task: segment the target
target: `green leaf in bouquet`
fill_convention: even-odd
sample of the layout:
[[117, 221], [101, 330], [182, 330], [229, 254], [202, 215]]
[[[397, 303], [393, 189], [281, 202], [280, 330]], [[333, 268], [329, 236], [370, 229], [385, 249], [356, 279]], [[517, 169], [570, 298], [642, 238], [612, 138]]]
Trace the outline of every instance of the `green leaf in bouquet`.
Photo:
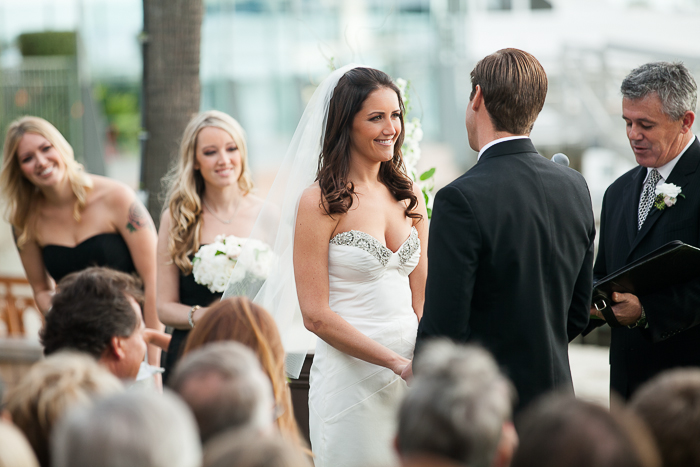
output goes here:
[[215, 254], [215, 256], [223, 255], [227, 254], [225, 252], [218, 250], [217, 250]]
[[421, 174], [419, 178], [422, 181], [424, 181], [428, 179], [433, 176], [436, 170], [436, 168], [434, 167], [430, 169]]
[[431, 219], [432, 217], [432, 210], [431, 208], [427, 208], [428, 219]]

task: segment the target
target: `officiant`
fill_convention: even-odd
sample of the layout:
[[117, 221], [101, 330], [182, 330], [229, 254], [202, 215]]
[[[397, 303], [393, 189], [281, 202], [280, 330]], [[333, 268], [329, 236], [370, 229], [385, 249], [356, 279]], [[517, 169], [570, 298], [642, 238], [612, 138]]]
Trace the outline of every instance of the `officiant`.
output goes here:
[[[643, 65], [631, 71], [621, 85], [623, 117], [629, 142], [639, 165], [616, 180], [606, 191], [602, 207], [598, 255], [594, 267], [594, 278], [598, 280], [673, 240], [679, 240], [692, 246], [700, 246], [700, 144], [691, 129], [694, 122], [697, 97], [697, 84], [683, 63], [655, 62]], [[636, 296], [624, 293], [613, 293], [613, 311], [620, 326], [613, 327], [610, 352], [611, 388], [627, 400], [638, 387], [661, 371], [678, 366], [700, 366], [700, 277], [693, 280], [666, 288], [657, 293]], [[593, 307], [590, 314], [600, 319], [592, 319], [588, 330], [606, 323], [601, 312]]]

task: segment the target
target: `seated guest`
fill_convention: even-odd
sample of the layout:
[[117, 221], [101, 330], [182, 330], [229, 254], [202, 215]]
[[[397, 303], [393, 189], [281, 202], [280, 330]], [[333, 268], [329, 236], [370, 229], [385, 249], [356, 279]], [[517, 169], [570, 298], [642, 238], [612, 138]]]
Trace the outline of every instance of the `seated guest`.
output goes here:
[[201, 463], [201, 448], [195, 422], [188, 408], [179, 398], [167, 392], [161, 395], [144, 391], [132, 391], [103, 399], [91, 407], [83, 407], [71, 411], [57, 424], [52, 441], [53, 467], [123, 467], [199, 467]]
[[679, 467], [700, 466], [700, 443], [697, 438], [700, 431], [700, 369], [683, 368], [662, 373], [642, 386], [633, 396], [629, 407], [646, 422], [656, 440], [660, 452], [664, 467]]
[[517, 442], [517, 437], [511, 421], [514, 393], [512, 385], [500, 371], [493, 357], [486, 351], [477, 347], [459, 346], [447, 341], [434, 341], [427, 344], [415, 363], [416, 375], [411, 388], [399, 409], [399, 422], [396, 446], [403, 466], [434, 465], [508, 466]]
[[31, 447], [22, 433], [10, 423], [0, 420], [0, 467], [38, 467], [39, 465], [35, 455]]
[[34, 364], [13, 389], [9, 392], [7, 408], [15, 425], [23, 432], [32, 447], [41, 466], [46, 467], [50, 466], [49, 441], [53, 427], [60, 417], [70, 408], [90, 404], [98, 398], [123, 391], [123, 386], [118, 379], [88, 356], [78, 353], [60, 352]]
[[229, 429], [248, 430], [266, 433], [272, 430], [274, 401], [270, 381], [265, 375], [252, 351], [239, 343], [231, 342], [220, 342], [207, 345], [184, 356], [175, 369], [168, 384], [177, 392], [190, 407], [198, 424], [203, 444], [217, 434]]
[[138, 281], [133, 276], [107, 268], [93, 267], [66, 276], [59, 284], [58, 292], [53, 296], [52, 307], [46, 317], [46, 321], [41, 333], [41, 339], [46, 356], [61, 350], [71, 349], [90, 354], [120, 379], [133, 381], [136, 377], [146, 352], [146, 343], [145, 336], [165, 335], [157, 331], [151, 330], [146, 331], [141, 312], [143, 297]]
[[244, 435], [237, 432], [227, 433], [218, 436], [207, 444], [205, 448], [203, 467], [228, 467], [232, 466], [241, 467], [312, 467], [310, 460], [299, 447], [277, 436], [261, 437], [248, 433]]
[[308, 446], [302, 440], [294, 415], [291, 399], [291, 393], [287, 381], [285, 370], [285, 353], [277, 326], [271, 315], [262, 307], [252, 302], [247, 297], [232, 297], [211, 306], [194, 329], [190, 333], [183, 352], [184, 355], [211, 342], [224, 341], [236, 341], [253, 350], [271, 382], [276, 406], [281, 413], [276, 422], [283, 438], [308, 450]]
[[598, 405], [577, 399], [569, 395], [551, 394], [542, 398], [522, 414], [518, 419], [518, 431], [520, 435], [520, 445], [513, 459], [512, 467], [660, 467], [660, 462], [656, 446], [644, 423], [627, 409], [613, 406], [611, 411]]

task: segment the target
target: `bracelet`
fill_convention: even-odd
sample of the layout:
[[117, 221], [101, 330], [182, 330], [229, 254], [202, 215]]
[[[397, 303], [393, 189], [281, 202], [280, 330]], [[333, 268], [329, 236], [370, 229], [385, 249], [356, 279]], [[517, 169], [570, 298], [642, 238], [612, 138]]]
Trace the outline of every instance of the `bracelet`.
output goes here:
[[193, 316], [194, 312], [201, 308], [200, 305], [194, 305], [190, 310], [188, 314], [188, 322], [192, 329], [195, 327], [195, 324], [193, 320]]

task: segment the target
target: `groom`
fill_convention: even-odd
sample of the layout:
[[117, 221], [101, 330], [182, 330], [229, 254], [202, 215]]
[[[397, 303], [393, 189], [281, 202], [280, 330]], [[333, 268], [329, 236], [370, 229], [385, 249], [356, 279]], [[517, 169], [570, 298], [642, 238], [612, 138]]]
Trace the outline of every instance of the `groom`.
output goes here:
[[539, 395], [553, 389], [573, 391], [567, 352], [569, 342], [585, 328], [589, 320], [595, 228], [589, 193], [583, 177], [576, 171], [555, 163], [539, 155], [528, 136], [544, 103], [547, 90], [547, 77], [541, 64], [529, 53], [515, 49], [503, 49], [482, 59], [471, 73], [472, 90], [466, 116], [469, 145], [479, 153], [477, 165], [437, 193], [429, 238], [429, 267], [424, 314], [419, 326], [416, 351], [427, 338], [443, 336], [462, 342], [478, 343], [490, 351], [514, 383], [519, 395], [518, 409], [522, 408]]

